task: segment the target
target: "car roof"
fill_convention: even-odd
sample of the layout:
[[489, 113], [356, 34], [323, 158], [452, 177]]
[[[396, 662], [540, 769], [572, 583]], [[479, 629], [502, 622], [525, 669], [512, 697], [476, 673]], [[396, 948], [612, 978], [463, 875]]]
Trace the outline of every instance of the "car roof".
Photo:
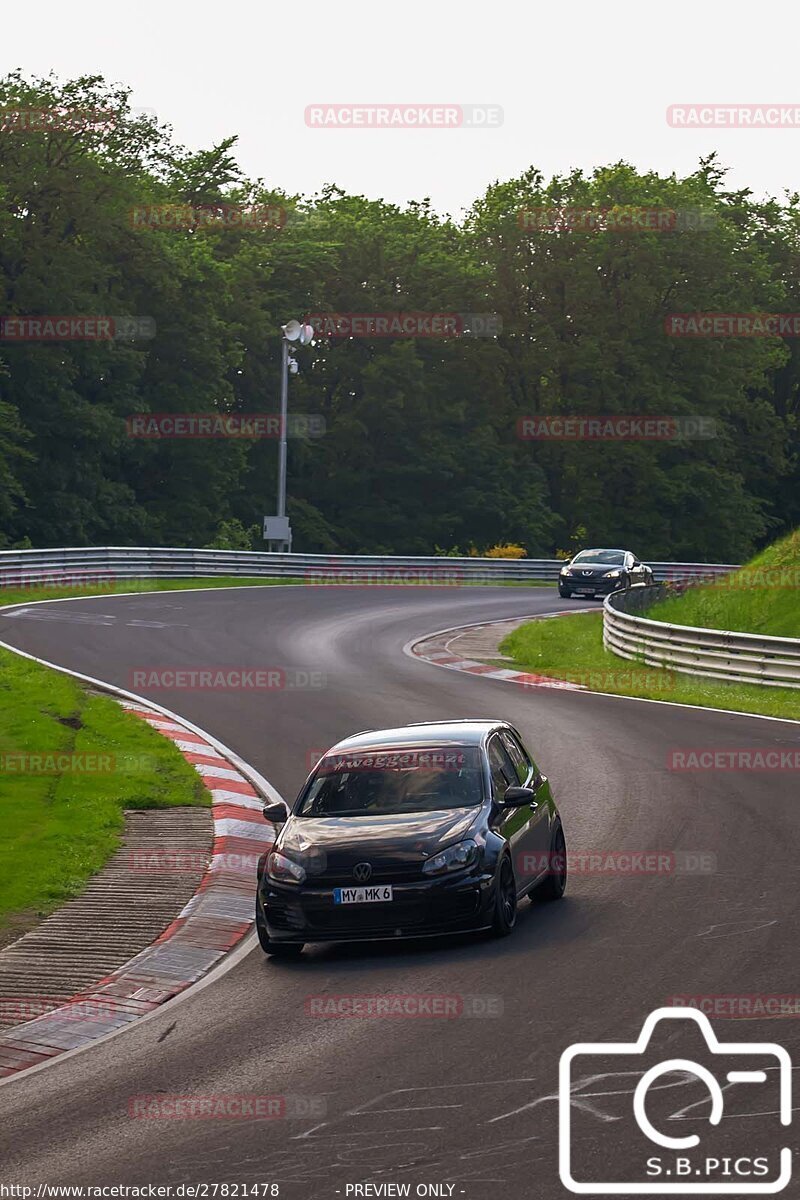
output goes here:
[[491, 731], [499, 727], [510, 727], [506, 720], [498, 719], [468, 719], [412, 724], [392, 728], [362, 731], [336, 743], [327, 753], [356, 749], [379, 748], [386, 749], [400, 747], [435, 745], [480, 745]]
[[587, 553], [603, 552], [624, 553], [631, 553], [630, 551], [611, 547], [592, 547], [579, 551], [575, 556], [576, 558], [578, 554]]

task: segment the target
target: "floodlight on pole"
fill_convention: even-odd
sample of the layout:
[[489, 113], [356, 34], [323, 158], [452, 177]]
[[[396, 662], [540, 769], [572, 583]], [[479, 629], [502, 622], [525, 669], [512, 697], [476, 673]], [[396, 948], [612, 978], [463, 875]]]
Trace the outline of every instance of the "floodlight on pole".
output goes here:
[[[297, 374], [299, 368], [297, 362], [289, 356], [290, 343], [296, 342], [301, 345], [307, 345], [312, 342], [315, 332], [312, 325], [292, 319], [280, 327], [282, 332], [280, 433], [279, 452], [277, 516], [284, 519], [286, 514], [287, 433], [288, 401], [288, 373]], [[291, 532], [288, 541], [282, 542], [284, 549], [291, 547]]]
[[290, 342], [298, 341], [302, 345], [310, 344], [314, 337], [314, 329], [312, 325], [299, 322], [296, 320], [291, 320], [281, 327], [285, 339]]

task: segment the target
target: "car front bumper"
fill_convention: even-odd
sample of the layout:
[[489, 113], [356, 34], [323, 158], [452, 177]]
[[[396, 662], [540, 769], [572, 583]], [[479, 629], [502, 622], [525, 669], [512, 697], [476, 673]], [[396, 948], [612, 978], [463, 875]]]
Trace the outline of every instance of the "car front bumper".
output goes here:
[[570, 577], [559, 577], [559, 587], [577, 594], [582, 592], [586, 594], [606, 595], [625, 587], [625, 578], [608, 579], [601, 577], [595, 579], [574, 576]]
[[388, 940], [473, 931], [489, 927], [492, 921], [494, 901], [494, 875], [481, 872], [467, 875], [452, 880], [444, 879], [393, 885], [393, 900], [384, 902], [344, 905], [334, 903], [333, 886], [283, 886], [263, 879], [257, 894], [269, 938], [273, 942], [315, 942]]

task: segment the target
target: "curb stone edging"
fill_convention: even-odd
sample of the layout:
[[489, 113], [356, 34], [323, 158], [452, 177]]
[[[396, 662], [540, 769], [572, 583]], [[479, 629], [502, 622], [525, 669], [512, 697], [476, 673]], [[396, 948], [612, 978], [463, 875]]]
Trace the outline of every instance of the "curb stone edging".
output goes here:
[[[539, 618], [575, 615], [569, 611], [547, 614], [536, 614], [526, 617], [484, 622], [455, 627], [409, 642], [405, 649], [412, 657], [443, 668], [517, 684], [526, 688], [537, 687], [573, 691], [587, 691], [584, 685], [543, 675], [506, 668], [495, 667], [490, 664], [454, 654], [448, 645], [454, 636], [469, 631], [475, 632], [489, 629], [498, 625], [508, 625], [511, 620], [518, 620], [520, 624]], [[575, 613], [585, 610], [577, 609]]]
[[[634, 696], [594, 690], [583, 685], [571, 684], [541, 676], [501, 669], [483, 669], [486, 665], [453, 655], [445, 648], [445, 638], [450, 639], [459, 632], [507, 623], [507, 618], [495, 621], [451, 627], [426, 636], [413, 638], [403, 646], [402, 653], [416, 661], [427, 662], [431, 665], [447, 669], [463, 671], [481, 677], [497, 678], [505, 682], [516, 682], [522, 686], [565, 689], [581, 692], [586, 695], [601, 697], [605, 700], [627, 702], [695, 711], [706, 715], [711, 713], [724, 716], [800, 726], [800, 720], [796, 718], [749, 712], [745, 710], [732, 709], [640, 696]], [[589, 611], [589, 608], [530, 615], [519, 619], [520, 623]], [[435, 652], [439, 657], [428, 656], [422, 647], [431, 646], [437, 640], [443, 649]]]
[[156, 941], [94, 985], [40, 1017], [5, 1030], [0, 1037], [0, 1080], [84, 1046], [137, 1020], [195, 983], [249, 932], [254, 920], [254, 881], [256, 860], [273, 843], [274, 833], [260, 815], [264, 800], [256, 786], [256, 772], [241, 769], [246, 765], [216, 740], [169, 711], [122, 692], [121, 705], [172, 741], [198, 772], [212, 796], [213, 842], [210, 862], [194, 895]]

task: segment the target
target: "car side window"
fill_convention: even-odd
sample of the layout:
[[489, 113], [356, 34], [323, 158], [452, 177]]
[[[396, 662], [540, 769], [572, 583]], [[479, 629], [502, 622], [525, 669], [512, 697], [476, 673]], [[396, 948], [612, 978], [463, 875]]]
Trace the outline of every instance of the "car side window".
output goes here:
[[517, 785], [517, 774], [510, 757], [497, 736], [492, 736], [488, 746], [488, 752], [492, 782], [493, 797], [497, 802], [501, 799], [508, 787]]
[[502, 741], [512, 761], [517, 777], [516, 782], [520, 785], [526, 784], [534, 768], [527, 754], [519, 741], [510, 733], [504, 731], [501, 735]]

